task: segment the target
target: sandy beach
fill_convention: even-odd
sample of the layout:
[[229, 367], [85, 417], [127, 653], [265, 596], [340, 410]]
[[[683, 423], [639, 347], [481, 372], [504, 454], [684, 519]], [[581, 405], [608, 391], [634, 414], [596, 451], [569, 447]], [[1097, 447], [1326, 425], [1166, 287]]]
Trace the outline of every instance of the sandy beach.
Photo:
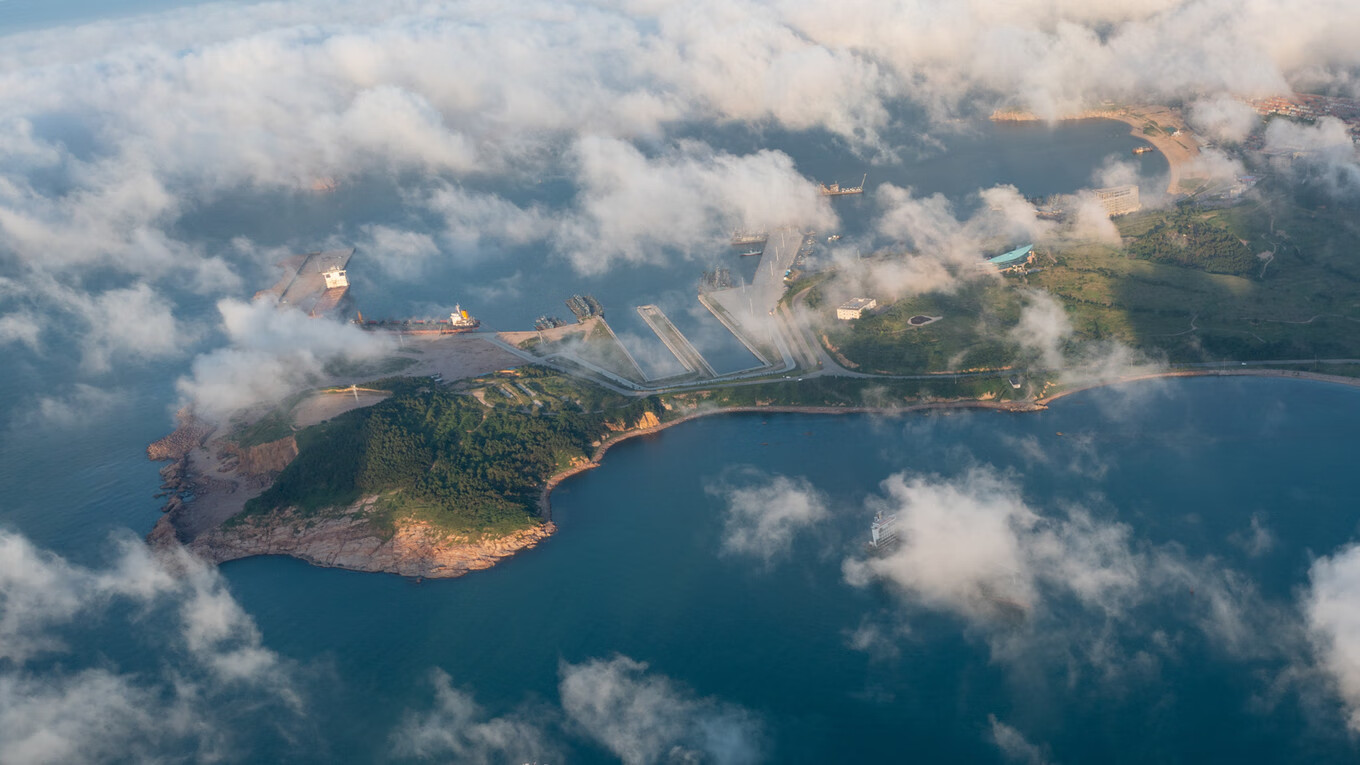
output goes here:
[[[1169, 178], [1166, 191], [1172, 195], [1180, 195], [1185, 168], [1198, 157], [1200, 149], [1198, 140], [1186, 125], [1180, 111], [1164, 106], [1148, 105], [1089, 110], [1062, 117], [1058, 121], [1090, 119], [1110, 119], [1124, 122], [1130, 126], [1130, 135], [1150, 142], [1167, 160], [1169, 167]], [[1027, 122], [1040, 120], [1038, 116], [1028, 112], [1016, 110], [1006, 110], [994, 112], [991, 118], [995, 121]], [[1160, 129], [1152, 133], [1144, 133], [1144, 127], [1150, 122], [1156, 123]]]
[[[1166, 159], [1169, 166], [1168, 194], [1177, 195], [1184, 193], [1181, 186], [1186, 166], [1199, 156], [1199, 141], [1185, 124], [1180, 112], [1164, 106], [1139, 106], [1115, 111], [1100, 115], [1130, 124], [1130, 135], [1149, 141]], [[1151, 134], [1144, 133], [1143, 127], [1149, 122], [1154, 122], [1163, 129]], [[1179, 131], [1179, 135], [1168, 134], [1165, 130]]]

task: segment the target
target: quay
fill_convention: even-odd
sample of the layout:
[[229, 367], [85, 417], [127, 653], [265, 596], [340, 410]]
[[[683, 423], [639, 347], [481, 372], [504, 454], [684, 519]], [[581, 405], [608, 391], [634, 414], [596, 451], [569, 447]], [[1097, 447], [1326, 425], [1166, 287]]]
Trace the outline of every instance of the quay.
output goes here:
[[636, 307], [637, 312], [683, 366], [692, 373], [708, 378], [718, 377], [715, 370], [671, 321], [658, 306], [650, 304]]

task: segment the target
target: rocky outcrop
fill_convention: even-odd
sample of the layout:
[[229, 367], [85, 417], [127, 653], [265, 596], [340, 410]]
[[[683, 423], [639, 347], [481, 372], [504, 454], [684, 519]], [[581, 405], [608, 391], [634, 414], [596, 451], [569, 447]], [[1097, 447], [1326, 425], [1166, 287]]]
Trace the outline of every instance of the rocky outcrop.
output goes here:
[[484, 569], [521, 550], [533, 547], [557, 530], [553, 523], [546, 523], [493, 539], [473, 540], [449, 536], [425, 522], [401, 521], [390, 538], [383, 537], [364, 515], [376, 498], [368, 497], [341, 514], [323, 518], [306, 517], [291, 511], [276, 512], [261, 518], [247, 518], [207, 531], [189, 542], [190, 549], [210, 561], [218, 563], [258, 555], [288, 555], [316, 565], [361, 571], [393, 573], [409, 577], [444, 578], [458, 577], [470, 571]]
[[202, 447], [215, 430], [215, 426], [197, 418], [189, 408], [184, 407], [177, 414], [177, 427], [173, 432], [149, 445], [147, 449], [148, 458], [153, 461], [167, 461], [171, 462], [159, 471], [162, 478], [161, 492], [156, 496], [168, 498], [161, 511], [168, 513], [178, 512], [184, 506], [184, 497], [193, 492], [190, 464], [193, 453]]
[[173, 432], [147, 446], [148, 458], [152, 461], [175, 461], [183, 459], [194, 449], [202, 445], [215, 430], [215, 426], [196, 417], [186, 406], [176, 413], [177, 427]]
[[234, 458], [233, 468], [240, 475], [276, 477], [298, 455], [298, 446], [293, 435], [267, 443], [245, 448], [232, 444], [225, 446], [225, 452]]
[[642, 414], [638, 419], [636, 423], [630, 425], [626, 420], [612, 420], [606, 419], [604, 422], [606, 429], [615, 433], [623, 433], [636, 430], [647, 430], [655, 427], [660, 424], [660, 420], [655, 413], [648, 411]]

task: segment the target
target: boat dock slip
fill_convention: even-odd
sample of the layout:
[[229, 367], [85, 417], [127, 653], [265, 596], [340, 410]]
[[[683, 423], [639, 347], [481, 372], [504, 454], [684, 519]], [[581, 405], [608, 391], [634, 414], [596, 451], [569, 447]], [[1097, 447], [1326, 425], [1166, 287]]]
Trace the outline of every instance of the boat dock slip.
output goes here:
[[774, 367], [782, 363], [783, 370], [792, 369], [795, 363], [782, 329], [782, 317], [776, 317], [775, 312], [786, 289], [784, 276], [792, 266], [800, 251], [814, 237], [794, 228], [786, 227], [771, 232], [751, 284], [731, 289], [713, 291], [700, 295], [700, 302], [734, 334], [760, 362], [761, 367]]
[[684, 335], [674, 325], [659, 307], [651, 304], [636, 307], [637, 312], [683, 366], [691, 372], [708, 378], [717, 377], [716, 372]]

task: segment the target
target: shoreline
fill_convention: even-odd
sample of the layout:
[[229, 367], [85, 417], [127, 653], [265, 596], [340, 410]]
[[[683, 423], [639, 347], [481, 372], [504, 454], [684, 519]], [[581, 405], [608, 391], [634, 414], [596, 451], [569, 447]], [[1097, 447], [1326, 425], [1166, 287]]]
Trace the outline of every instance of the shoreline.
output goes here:
[[1037, 401], [999, 402], [970, 399], [962, 399], [954, 401], [926, 402], [899, 407], [885, 407], [789, 405], [718, 407], [691, 412], [651, 427], [623, 432], [599, 444], [588, 461], [573, 466], [550, 477], [540, 493], [539, 514], [546, 521], [551, 522], [551, 492], [567, 479], [601, 466], [604, 455], [614, 446], [634, 438], [658, 433], [672, 427], [695, 420], [717, 415], [748, 413], [818, 414], [831, 415], [866, 414], [896, 415], [925, 411], [943, 411], [965, 409], [975, 409], [1004, 412], [1024, 412], [1041, 411], [1047, 407]]
[[[450, 578], [493, 565], [554, 535], [558, 529], [552, 521], [551, 493], [569, 478], [601, 466], [608, 451], [618, 444], [699, 419], [724, 414], [904, 415], [922, 412], [976, 410], [1013, 413], [1044, 412], [1054, 401], [1088, 390], [1139, 381], [1180, 377], [1250, 377], [1300, 379], [1360, 388], [1360, 378], [1292, 370], [1223, 368], [1219, 369], [1169, 369], [1086, 383], [1038, 399], [1015, 401], [968, 399], [930, 401], [900, 406], [840, 406], [786, 405], [715, 407], [694, 410], [655, 425], [618, 432], [596, 444], [589, 459], [577, 461], [549, 477], [541, 488], [536, 511], [541, 525], [532, 530], [478, 543], [446, 544], [413, 527], [400, 544], [376, 538], [371, 530], [354, 523], [340, 522], [316, 529], [317, 539], [291, 525], [263, 528], [252, 522], [253, 534], [225, 533], [222, 521], [196, 531], [183, 544], [214, 564], [247, 557], [283, 555], [323, 567], [425, 578]], [[146, 540], [154, 546], [168, 544], [178, 535], [175, 528], [182, 517], [193, 512], [189, 501], [162, 515]], [[243, 503], [233, 490], [225, 495]], [[204, 492], [195, 501], [206, 500], [212, 492]], [[202, 443], [194, 451], [205, 450]]]
[[[1174, 196], [1180, 195], [1181, 174], [1184, 167], [1199, 156], [1199, 144], [1193, 133], [1187, 127], [1181, 114], [1167, 106], [1145, 105], [1105, 109], [1093, 109], [1059, 117], [1052, 121], [1062, 122], [1095, 119], [1105, 119], [1123, 122], [1129, 126], [1129, 134], [1151, 144], [1168, 162], [1169, 176], [1166, 192]], [[1041, 117], [1029, 112], [1016, 110], [998, 110], [992, 114], [991, 120], [995, 122], [1032, 122], [1043, 121]], [[1162, 132], [1151, 134], [1144, 133], [1142, 129], [1147, 122], [1154, 122], [1160, 127], [1169, 127], [1179, 132], [1181, 136], [1175, 136]]]
[[1084, 384], [1035, 400], [1035, 404], [1047, 408], [1048, 404], [1068, 396], [1089, 390], [1132, 382], [1168, 378], [1197, 377], [1250, 377], [1296, 379], [1336, 384], [1347, 387], [1360, 388], [1360, 378], [1311, 372], [1268, 368], [1264, 369], [1241, 369], [1225, 368], [1219, 369], [1166, 370], [1156, 372], [1142, 373], [1109, 380]]
[[1085, 384], [1041, 398], [1027, 401], [997, 402], [973, 399], [927, 402], [899, 407], [844, 407], [797, 405], [746, 406], [710, 409], [688, 413], [678, 418], [647, 428], [621, 433], [597, 446], [589, 461], [577, 464], [550, 477], [541, 492], [539, 502], [540, 517], [551, 523], [551, 492], [569, 478], [599, 467], [606, 453], [614, 446], [634, 438], [654, 434], [687, 422], [716, 415], [748, 413], [805, 414], [878, 414], [887, 415], [906, 414], [929, 411], [978, 410], [1015, 413], [1045, 412], [1052, 402], [1080, 392], [1132, 382], [1165, 378], [1190, 377], [1249, 377], [1303, 379], [1360, 388], [1360, 378], [1300, 371], [1273, 369], [1214, 369], [1210, 370], [1168, 370], [1140, 374]]

